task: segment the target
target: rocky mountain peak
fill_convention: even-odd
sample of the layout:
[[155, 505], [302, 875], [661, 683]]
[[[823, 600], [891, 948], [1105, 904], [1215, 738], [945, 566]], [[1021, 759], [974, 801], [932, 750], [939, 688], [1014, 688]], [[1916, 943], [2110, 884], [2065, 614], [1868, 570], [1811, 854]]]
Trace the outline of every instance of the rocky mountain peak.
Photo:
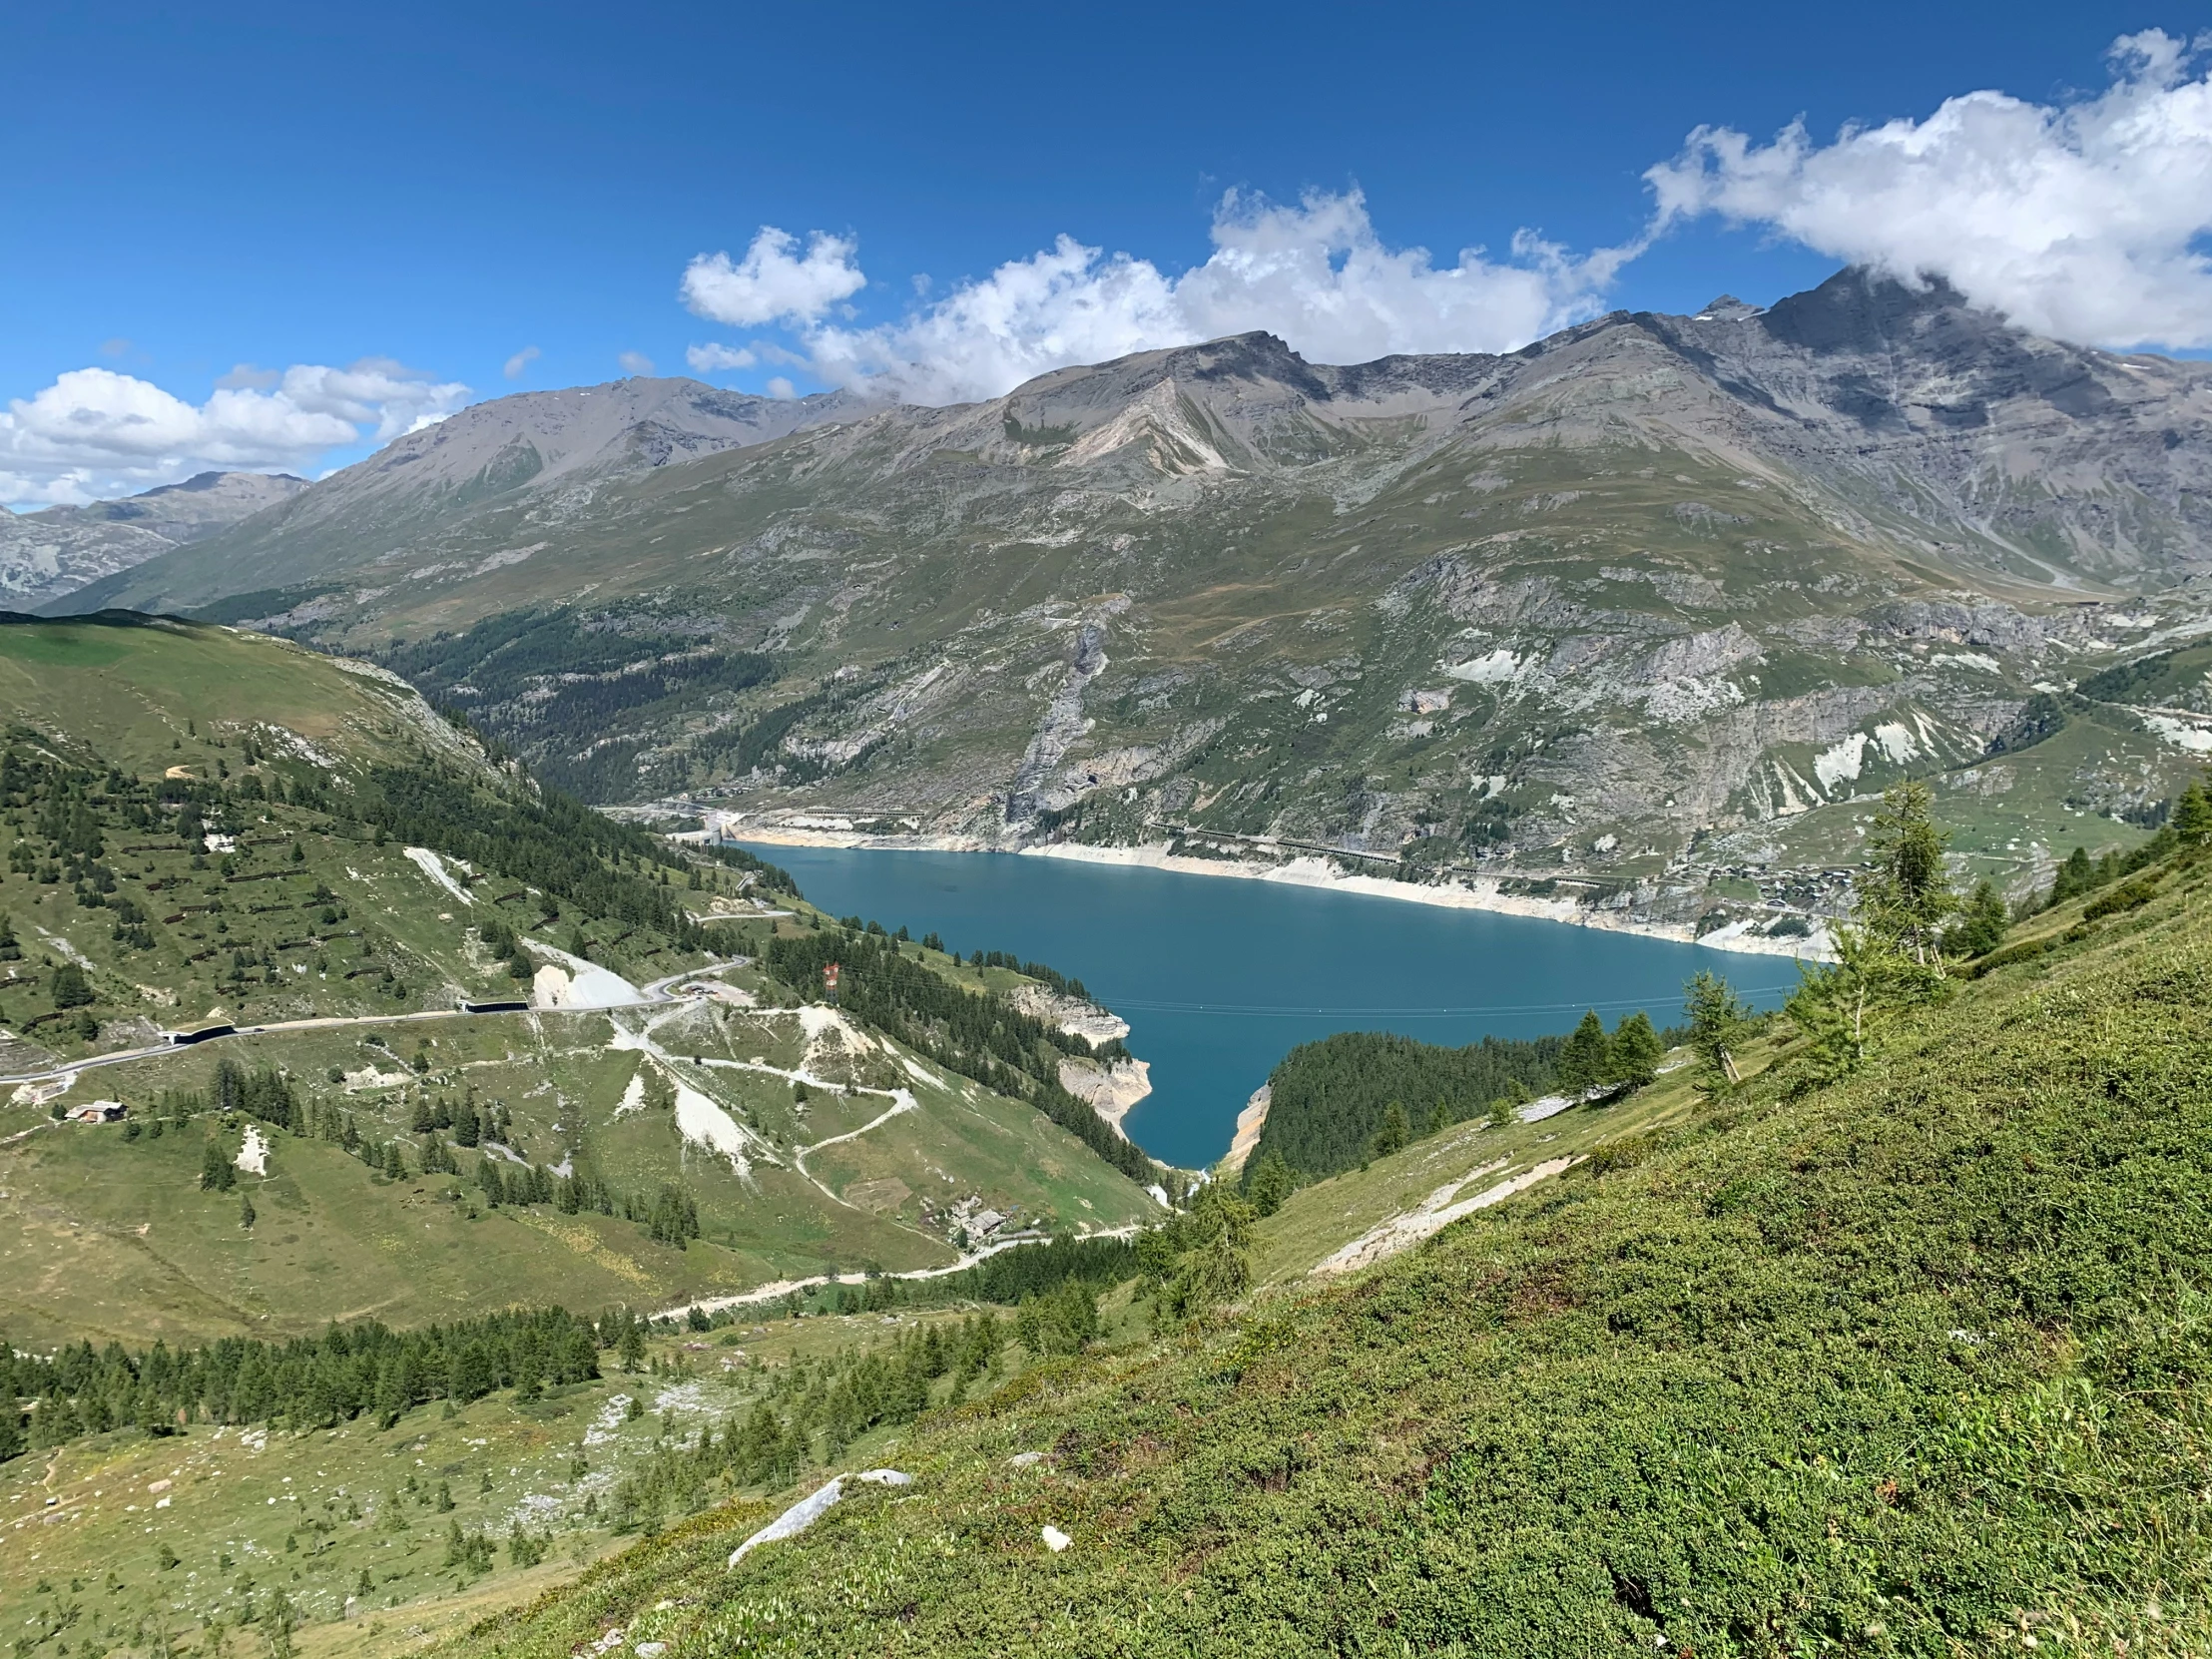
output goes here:
[[1993, 313], [1974, 311], [1965, 297], [1941, 276], [1926, 275], [1913, 283], [1864, 267], [1848, 267], [1813, 289], [1780, 299], [1760, 316], [1763, 327], [1775, 338], [1816, 352], [1883, 350], [1902, 333], [1913, 330], [1939, 312], [1969, 312], [1988, 325], [2003, 326]]

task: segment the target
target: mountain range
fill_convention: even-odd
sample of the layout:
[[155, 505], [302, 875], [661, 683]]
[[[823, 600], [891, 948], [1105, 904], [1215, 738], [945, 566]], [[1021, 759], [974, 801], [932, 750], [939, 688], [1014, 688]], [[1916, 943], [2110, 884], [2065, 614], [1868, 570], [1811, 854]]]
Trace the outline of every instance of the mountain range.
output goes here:
[[58, 598], [186, 544], [215, 535], [308, 488], [306, 481], [290, 475], [210, 471], [127, 498], [57, 507], [20, 515], [0, 512], [0, 598], [23, 607]]
[[[1851, 804], [1899, 775], [1936, 775], [1958, 797], [1962, 849], [2023, 881], [2069, 838], [2121, 838], [2207, 747], [2188, 642], [2212, 629], [2212, 364], [2094, 350], [2027, 334], [1935, 280], [1912, 286], [1851, 269], [1764, 310], [1724, 296], [1690, 317], [1618, 311], [1503, 355], [1398, 356], [1350, 367], [1309, 363], [1272, 335], [1249, 334], [1049, 373], [989, 402], [931, 409], [835, 393], [786, 402], [649, 379], [480, 403], [229, 528], [87, 584], [48, 609], [189, 609], [382, 659], [571, 786], [607, 803], [676, 799], [1012, 844], [1068, 837], [1276, 856], [1306, 842], [1419, 876], [1557, 882], [1640, 914], [1711, 908], [1713, 881], [1768, 900], [1810, 900], [1859, 832]], [[2170, 645], [2185, 659], [2155, 708], [2075, 692], [2101, 668]]]

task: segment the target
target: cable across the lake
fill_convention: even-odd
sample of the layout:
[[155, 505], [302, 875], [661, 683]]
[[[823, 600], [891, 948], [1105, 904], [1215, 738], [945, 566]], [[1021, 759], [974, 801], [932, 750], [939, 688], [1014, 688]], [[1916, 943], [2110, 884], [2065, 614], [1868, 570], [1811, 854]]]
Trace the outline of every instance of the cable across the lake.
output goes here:
[[[1102, 994], [1101, 1003], [1117, 1013], [1192, 1014], [1255, 1018], [1439, 1019], [1575, 1014], [1588, 1010], [1602, 1012], [1630, 1012], [1651, 1006], [1651, 999], [1636, 998], [1515, 1005], [1339, 1007], [1308, 1005], [1247, 1005], [1125, 998]], [[1777, 992], [1783, 987], [1763, 987], [1744, 991], [1751, 997]]]

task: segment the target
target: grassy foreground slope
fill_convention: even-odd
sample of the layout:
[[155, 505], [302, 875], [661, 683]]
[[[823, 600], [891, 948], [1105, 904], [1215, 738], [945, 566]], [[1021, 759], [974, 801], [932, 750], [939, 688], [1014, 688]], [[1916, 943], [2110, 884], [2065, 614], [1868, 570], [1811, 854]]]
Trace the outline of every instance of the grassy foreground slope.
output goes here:
[[[895, 1456], [912, 1487], [861, 1487], [805, 1535], [724, 1564], [762, 1507], [711, 1515], [595, 1569], [518, 1620], [478, 1627], [455, 1650], [554, 1659], [587, 1644], [665, 1642], [668, 1659], [736, 1653], [1397, 1653], [1494, 1654], [2095, 1651], [2180, 1654], [2212, 1650], [2205, 1522], [2212, 1477], [2212, 950], [2204, 867], [2165, 871], [2149, 903], [2083, 924], [2079, 905], [2052, 914], [2058, 949], [1991, 972], [1893, 1030], [1869, 1068], [1836, 1086], [1792, 1094], [1786, 1050], [1735, 1099], [1640, 1136], [1357, 1279], [1322, 1291], [1263, 1294], [1239, 1314], [1129, 1352], [1032, 1371], [992, 1397], [926, 1418]], [[1270, 1228], [1322, 1199], [1327, 1183], [1299, 1195]], [[1073, 1536], [1063, 1553], [1039, 1541], [1047, 1524]]]

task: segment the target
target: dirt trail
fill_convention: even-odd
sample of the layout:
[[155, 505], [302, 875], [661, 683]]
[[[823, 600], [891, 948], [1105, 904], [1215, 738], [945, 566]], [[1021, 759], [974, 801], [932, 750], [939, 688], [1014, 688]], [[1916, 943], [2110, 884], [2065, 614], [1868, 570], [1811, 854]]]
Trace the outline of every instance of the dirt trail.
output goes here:
[[1582, 1159], [1576, 1156], [1547, 1160], [1490, 1187], [1472, 1197], [1452, 1203], [1452, 1196], [1476, 1179], [1505, 1167], [1502, 1161], [1476, 1167], [1465, 1176], [1436, 1189], [1419, 1205], [1378, 1225], [1310, 1270], [1316, 1275], [1349, 1273], [1388, 1259], [1464, 1217], [1502, 1201], [1564, 1171]]
[[[809, 1071], [804, 1060], [795, 1068], [776, 1067], [765, 1061], [702, 1056], [695, 1062], [700, 1069], [725, 1069], [768, 1075], [828, 1091], [879, 1096], [890, 1102], [888, 1109], [858, 1128], [807, 1145], [794, 1144], [787, 1155], [790, 1166], [828, 1199], [842, 1208], [859, 1211], [807, 1168], [806, 1156], [826, 1147], [858, 1138], [894, 1118], [920, 1108], [917, 1098], [905, 1088], [882, 1089], [837, 1083]], [[651, 1016], [629, 1040], [662, 1065], [672, 1078], [680, 1078], [679, 1059], [663, 1050], [653, 1039], [653, 1032], [662, 1024], [687, 1012], [688, 1005], [664, 1009]], [[786, 1161], [762, 1136], [733, 1118], [730, 1125], [758, 1152], [761, 1162], [782, 1166]], [[830, 1010], [816, 1010], [811, 1005], [795, 1010], [813, 1038], [828, 1023], [843, 1024]], [[891, 1224], [937, 1243], [936, 1236], [894, 1217]]]
[[[778, 1281], [740, 1293], [698, 1300], [659, 1312], [653, 1318], [679, 1319], [696, 1307], [706, 1314], [780, 1300], [787, 1295], [832, 1284], [864, 1285], [870, 1276], [860, 1271]], [[924, 1281], [957, 1274], [1004, 1251], [1051, 1243], [1051, 1238], [1040, 1234], [996, 1241], [962, 1255], [954, 1263], [939, 1267], [900, 1271], [876, 1277], [909, 1281]], [[1144, 1230], [1139, 1223], [1077, 1235], [1084, 1238], [1132, 1238]]]

